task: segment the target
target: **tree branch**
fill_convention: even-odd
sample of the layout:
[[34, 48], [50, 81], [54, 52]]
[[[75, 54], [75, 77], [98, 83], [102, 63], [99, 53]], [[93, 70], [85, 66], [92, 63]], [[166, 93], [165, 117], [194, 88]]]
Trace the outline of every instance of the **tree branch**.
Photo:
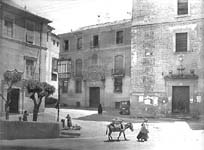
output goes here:
[[3, 95], [3, 94], [0, 93], [0, 97], [2, 97], [2, 100], [6, 102], [6, 100]]
[[39, 108], [42, 102], [42, 98], [43, 98], [42, 96], [39, 100], [38, 107]]

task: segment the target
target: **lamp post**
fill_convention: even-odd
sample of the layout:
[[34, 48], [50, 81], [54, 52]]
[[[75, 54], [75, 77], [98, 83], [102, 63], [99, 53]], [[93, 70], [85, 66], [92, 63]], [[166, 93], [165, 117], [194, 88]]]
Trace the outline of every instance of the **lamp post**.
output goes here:
[[60, 107], [61, 93], [61, 88], [63, 84], [64, 81], [67, 81], [67, 83], [71, 76], [71, 60], [69, 59], [58, 59], [58, 68], [57, 66], [58, 70], [58, 95], [57, 110], [57, 121], [59, 122]]

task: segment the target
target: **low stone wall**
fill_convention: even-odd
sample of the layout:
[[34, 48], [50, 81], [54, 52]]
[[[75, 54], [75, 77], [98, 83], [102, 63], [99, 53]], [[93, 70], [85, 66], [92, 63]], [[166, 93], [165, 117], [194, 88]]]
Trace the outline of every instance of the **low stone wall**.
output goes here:
[[58, 123], [53, 123], [35, 122], [30, 122], [12, 121], [0, 121], [0, 139], [32, 139], [39, 138], [37, 139], [50, 138], [58, 138], [60, 133], [60, 128]]

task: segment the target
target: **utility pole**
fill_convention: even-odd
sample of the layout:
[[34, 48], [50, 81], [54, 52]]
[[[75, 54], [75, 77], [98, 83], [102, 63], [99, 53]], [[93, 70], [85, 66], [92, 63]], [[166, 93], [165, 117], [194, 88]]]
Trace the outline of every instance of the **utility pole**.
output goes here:
[[39, 81], [41, 81], [41, 53], [42, 49], [41, 51], [42, 47], [41, 49], [42, 45], [42, 32], [43, 28], [43, 24], [41, 21], [40, 26], [40, 42], [39, 55]]

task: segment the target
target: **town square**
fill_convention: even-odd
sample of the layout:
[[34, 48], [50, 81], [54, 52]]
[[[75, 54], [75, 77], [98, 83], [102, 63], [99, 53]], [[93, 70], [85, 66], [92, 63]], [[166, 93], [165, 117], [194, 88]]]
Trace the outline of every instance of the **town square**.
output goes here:
[[68, 0], [0, 0], [0, 149], [5, 150], [74, 150], [131, 149], [152, 150], [167, 149], [202, 150], [204, 143], [204, 6], [204, 0]]

